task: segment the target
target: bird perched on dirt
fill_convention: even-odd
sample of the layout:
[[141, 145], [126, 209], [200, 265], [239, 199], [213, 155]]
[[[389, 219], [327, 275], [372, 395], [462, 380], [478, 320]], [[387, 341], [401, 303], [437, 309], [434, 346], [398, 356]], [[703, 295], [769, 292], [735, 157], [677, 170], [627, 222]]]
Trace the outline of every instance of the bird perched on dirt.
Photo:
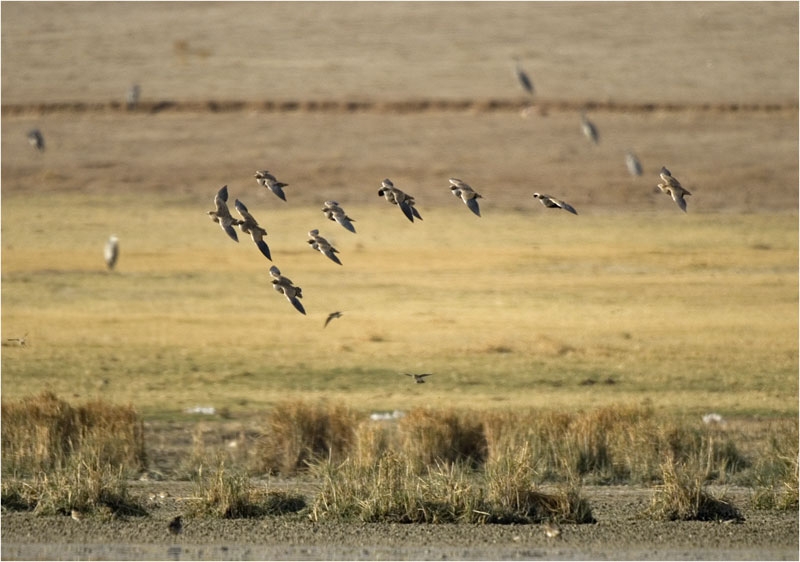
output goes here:
[[354, 220], [347, 216], [343, 209], [339, 205], [336, 201], [329, 200], [325, 202], [322, 211], [329, 220], [337, 222], [350, 232], [357, 233], [352, 223]]
[[477, 199], [483, 197], [476, 192], [467, 184], [461, 180], [456, 178], [449, 178], [451, 192], [457, 197], [460, 197], [462, 200], [473, 213], [480, 217], [480, 211]]
[[218, 223], [221, 227], [234, 241], [238, 242], [238, 236], [233, 226], [238, 225], [239, 221], [231, 216], [227, 204], [228, 196], [227, 185], [224, 185], [217, 193], [214, 198], [216, 210], [206, 212], [214, 222]]
[[557, 524], [551, 521], [547, 521], [543, 526], [545, 534], [548, 538], [560, 538], [562, 530]]
[[83, 515], [79, 510], [72, 508], [70, 514], [72, 519], [80, 523], [83, 519]]
[[246, 206], [240, 200], [235, 199], [235, 207], [242, 220], [237, 221], [240, 229], [243, 233], [250, 235], [253, 241], [261, 252], [267, 259], [271, 260], [271, 256], [269, 248], [263, 237], [267, 235], [267, 231], [259, 225], [255, 218], [250, 214]]
[[168, 525], [168, 529], [169, 533], [173, 535], [179, 535], [182, 531], [182, 517], [179, 515], [172, 519]]
[[331, 245], [325, 238], [319, 235], [319, 229], [314, 229], [308, 232], [310, 239], [307, 241], [311, 248], [318, 251], [337, 264], [342, 265], [341, 261], [339, 259], [335, 254], [339, 251]]
[[641, 176], [643, 172], [641, 164], [639, 160], [635, 154], [631, 150], [627, 150], [625, 155], [625, 159], [627, 168], [631, 176]]
[[398, 188], [387, 178], [382, 181], [382, 185], [378, 192], [378, 196], [383, 196], [389, 202], [399, 206], [404, 215], [413, 223], [415, 217], [421, 220], [423, 219], [415, 207], [415, 199]]
[[115, 235], [111, 235], [104, 247], [104, 259], [108, 269], [113, 271], [119, 255], [119, 250], [118, 237]]
[[534, 93], [534, 88], [532, 83], [528, 75], [522, 68], [519, 62], [519, 58], [515, 58], [515, 69], [518, 80], [523, 88], [531, 97]]
[[276, 177], [266, 170], [259, 170], [255, 174], [258, 184], [266, 188], [284, 201], [286, 201], [286, 197], [283, 188], [288, 186], [288, 184], [280, 182], [276, 179]]
[[139, 99], [140, 95], [140, 86], [135, 83], [131, 85], [126, 94], [126, 106], [128, 110], [133, 110], [138, 104]]
[[43, 152], [45, 149], [45, 143], [43, 135], [39, 129], [32, 129], [27, 133], [27, 137], [29, 144], [40, 152]]
[[599, 140], [599, 134], [596, 127], [586, 116], [585, 112], [581, 111], [581, 122], [582, 130], [585, 136], [594, 144], [598, 144]]
[[273, 278], [272, 283], [275, 290], [286, 297], [293, 306], [300, 312], [305, 315], [306, 312], [302, 304], [299, 300], [302, 296], [302, 289], [294, 285], [290, 279], [282, 275], [280, 271], [276, 266], [272, 266], [269, 271], [270, 274]]
[[662, 167], [660, 174], [663, 183], [659, 183], [657, 187], [663, 192], [669, 194], [679, 207], [685, 212], [687, 212], [687, 204], [684, 197], [691, 194], [689, 191], [682, 187], [679, 181], [671, 175], [670, 171], [666, 167]]
[[337, 311], [330, 313], [327, 317], [324, 324], [324, 328], [334, 319], [340, 318], [342, 316], [342, 312], [338, 311]]
[[405, 373], [406, 376], [409, 376], [414, 378], [414, 382], [417, 384], [421, 384], [425, 383], [424, 377], [432, 376], [433, 375], [429, 373], [421, 374], [417, 374]]
[[549, 195], [534, 193], [533, 197], [540, 200], [540, 201], [545, 207], [552, 208], [560, 208], [573, 214], [577, 215], [577, 212], [572, 206], [565, 202]]

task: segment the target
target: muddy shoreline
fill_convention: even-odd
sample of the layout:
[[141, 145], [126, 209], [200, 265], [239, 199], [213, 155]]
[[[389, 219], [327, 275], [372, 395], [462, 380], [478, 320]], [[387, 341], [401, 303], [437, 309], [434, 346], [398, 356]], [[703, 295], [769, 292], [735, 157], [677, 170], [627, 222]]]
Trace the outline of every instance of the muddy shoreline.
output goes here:
[[584, 491], [598, 523], [583, 525], [563, 525], [562, 539], [546, 538], [541, 525], [476, 525], [313, 522], [300, 515], [245, 520], [187, 519], [183, 533], [175, 538], [167, 532], [167, 522], [178, 513], [191, 486], [186, 483], [154, 482], [140, 488], [150, 493], [163, 491], [170, 495], [150, 509], [147, 517], [108, 521], [91, 518], [78, 522], [66, 516], [38, 517], [28, 513], [5, 513], [2, 522], [2, 559], [7, 560], [39, 559], [150, 560], [401, 560], [639, 559], [716, 560], [753, 559], [798, 560], [798, 513], [754, 510], [749, 505], [749, 490], [743, 488], [714, 490], [716, 494], [724, 494], [743, 512], [745, 522], [664, 522], [651, 520], [641, 514], [649, 504], [654, 490], [640, 487], [587, 487]]

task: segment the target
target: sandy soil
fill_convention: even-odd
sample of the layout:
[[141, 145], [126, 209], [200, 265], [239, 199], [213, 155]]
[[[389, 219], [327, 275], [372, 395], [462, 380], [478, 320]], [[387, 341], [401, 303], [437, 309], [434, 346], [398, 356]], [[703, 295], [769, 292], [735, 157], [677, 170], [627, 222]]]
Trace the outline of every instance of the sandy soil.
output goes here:
[[[208, 190], [228, 182], [252, 183], [252, 172], [266, 164], [291, 180], [294, 200], [303, 205], [335, 193], [339, 201], [379, 202], [373, 188], [386, 176], [430, 205], [450, 202], [445, 178], [455, 174], [489, 189], [486, 205], [513, 207], [535, 187], [548, 186], [586, 213], [652, 210], [664, 201], [652, 192], [660, 166], [667, 164], [693, 193], [690, 212], [797, 212], [798, 7], [796, 3], [414, 3], [201, 3], [14, 3], [2, 5], [2, 203], [22, 205], [29, 190], [108, 196], [121, 190], [208, 201]], [[177, 541], [168, 536], [165, 523], [181, 509], [179, 499], [188, 493], [184, 483], [149, 482], [145, 490], [169, 489], [172, 499], [152, 508], [150, 517], [105, 523], [11, 513], [2, 517], [2, 559], [798, 559], [798, 514], [748, 511], [746, 490], [732, 491], [747, 520], [741, 524], [652, 522], [637, 515], [649, 500], [650, 490], [619, 488], [586, 489], [599, 524], [565, 527], [563, 541], [547, 540], [538, 526], [364, 525], [314, 524], [289, 518], [248, 521], [191, 521]], [[519, 110], [528, 103], [514, 76], [513, 57], [518, 55], [535, 82], [537, 109], [524, 119]], [[586, 105], [601, 131], [601, 143], [593, 147], [581, 136], [577, 111]], [[624, 169], [623, 153], [635, 148], [645, 167], [645, 177], [632, 180]], [[132, 82], [141, 83], [143, 107], [128, 113], [121, 104]], [[47, 150], [39, 155], [25, 141], [25, 132], [36, 125], [46, 134]]]

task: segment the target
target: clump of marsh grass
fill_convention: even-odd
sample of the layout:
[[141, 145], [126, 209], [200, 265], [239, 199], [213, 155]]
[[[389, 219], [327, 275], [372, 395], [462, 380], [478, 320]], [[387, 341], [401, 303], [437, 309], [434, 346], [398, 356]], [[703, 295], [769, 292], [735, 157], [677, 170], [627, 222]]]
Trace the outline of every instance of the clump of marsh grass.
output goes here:
[[553, 519], [583, 523], [593, 521], [588, 504], [574, 488], [563, 493], [548, 494], [534, 488], [528, 467], [515, 468], [513, 459], [498, 464], [485, 472], [477, 471], [465, 460], [447, 463], [440, 460], [424, 467], [404, 452], [388, 451], [373, 464], [360, 464], [349, 459], [337, 465], [324, 460], [313, 467], [313, 474], [321, 480], [321, 486], [309, 513], [312, 520], [357, 520], [366, 522], [429, 523], [534, 523]]
[[662, 464], [662, 473], [663, 483], [657, 490], [652, 499], [651, 505], [647, 512], [652, 517], [662, 520], [674, 520], [727, 521], [732, 520], [739, 521], [743, 520], [741, 513], [733, 504], [723, 498], [717, 498], [703, 488], [706, 477], [705, 467], [693, 468], [677, 464], [674, 459], [670, 458]]
[[305, 499], [300, 495], [282, 491], [270, 491], [253, 486], [248, 476], [243, 472], [226, 468], [224, 461], [220, 461], [213, 471], [205, 470], [201, 467], [196, 478], [194, 495], [187, 504], [187, 514], [196, 517], [201, 516], [231, 519], [275, 516], [298, 512], [306, 507]]
[[39, 395], [12, 402], [2, 402], [2, 470], [4, 475], [32, 476], [38, 473], [62, 469], [70, 465], [74, 457], [81, 459], [94, 459], [91, 464], [104, 465], [125, 469], [128, 473], [135, 473], [144, 469], [147, 461], [144, 442], [143, 422], [133, 407], [117, 405], [100, 400], [91, 401], [75, 408], [48, 391]]
[[328, 457], [335, 461], [339, 461], [347, 457], [354, 443], [357, 420], [356, 414], [346, 406], [328, 404], [324, 402], [313, 404], [302, 401], [290, 401], [277, 405], [268, 415], [264, 431], [257, 444], [255, 468], [264, 472], [291, 475], [306, 469], [308, 464], [320, 458]]
[[798, 426], [794, 422], [773, 428], [773, 432], [770, 436], [768, 448], [765, 454], [760, 455], [755, 463], [752, 472], [752, 482], [754, 489], [752, 504], [758, 509], [796, 510], [799, 504], [798, 497]]
[[32, 480], [23, 480], [15, 478], [3, 478], [3, 508], [31, 510], [38, 515], [67, 515], [74, 509], [82, 513], [89, 514], [97, 513], [106, 518], [122, 516], [144, 516], [146, 512], [140, 501], [129, 494], [122, 468], [115, 468], [109, 465], [90, 464], [85, 461], [75, 459], [68, 466], [37, 474]]
[[450, 410], [439, 411], [425, 408], [416, 408], [398, 421], [398, 433], [401, 448], [409, 459], [421, 466], [433, 465], [440, 462], [449, 464], [459, 462], [468, 464], [473, 467], [477, 467], [485, 461], [487, 454], [487, 444], [482, 421], [467, 413]]

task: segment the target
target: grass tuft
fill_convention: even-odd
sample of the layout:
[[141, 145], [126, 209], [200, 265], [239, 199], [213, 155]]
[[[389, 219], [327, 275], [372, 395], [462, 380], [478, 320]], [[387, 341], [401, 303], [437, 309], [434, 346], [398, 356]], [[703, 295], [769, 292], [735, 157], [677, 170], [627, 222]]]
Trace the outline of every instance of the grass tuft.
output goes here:
[[270, 491], [253, 486], [249, 478], [243, 471], [227, 469], [222, 460], [211, 473], [201, 467], [195, 481], [195, 494], [188, 504], [188, 515], [196, 517], [213, 517], [229, 519], [252, 518], [281, 515], [299, 512], [307, 506], [303, 496], [282, 491]]
[[660, 520], [740, 521], [744, 519], [738, 509], [731, 503], [723, 498], [717, 498], [704, 489], [703, 484], [706, 477], [706, 472], [704, 468], [690, 468], [685, 465], [677, 465], [673, 458], [662, 464], [663, 483], [653, 497], [651, 505], [648, 511], [651, 516]]

